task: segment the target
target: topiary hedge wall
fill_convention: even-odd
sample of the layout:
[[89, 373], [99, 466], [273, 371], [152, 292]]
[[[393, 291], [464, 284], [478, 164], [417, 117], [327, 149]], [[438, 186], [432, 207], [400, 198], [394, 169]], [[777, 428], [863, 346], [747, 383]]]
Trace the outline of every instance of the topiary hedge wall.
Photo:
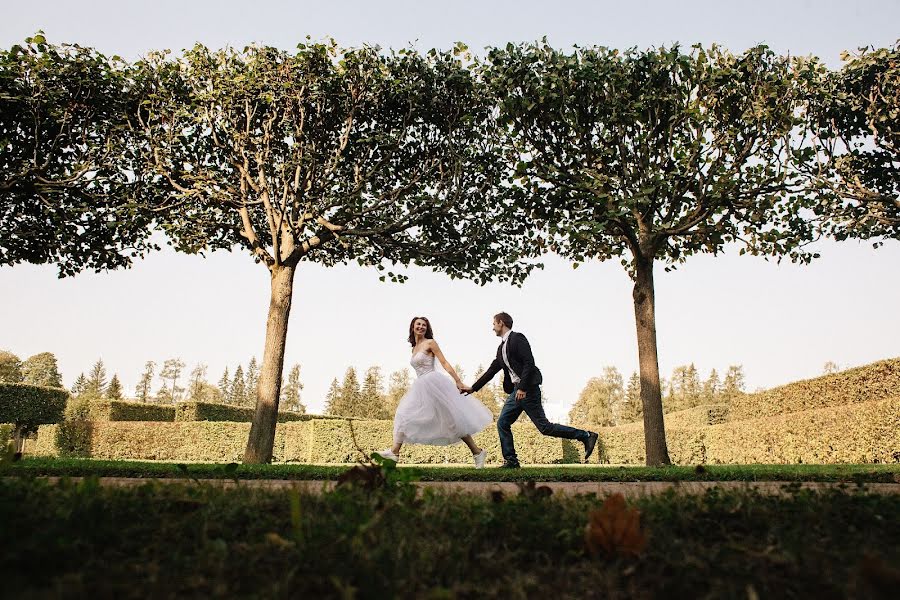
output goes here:
[[[284, 460], [290, 462], [315, 463], [343, 463], [356, 461], [361, 455], [353, 443], [354, 434], [357, 443], [366, 453], [390, 447], [392, 443], [392, 421], [359, 420], [352, 422], [353, 434], [351, 434], [350, 422], [343, 420], [316, 420], [303, 423], [287, 423], [280, 427], [285, 430]], [[580, 462], [583, 455], [583, 445], [579, 442], [543, 436], [528, 422], [512, 425], [518, 458], [523, 463], [546, 464]], [[448, 446], [433, 446], [414, 444], [404, 445], [401, 454], [401, 463], [433, 464], [454, 463], [466, 464], [472, 462], [472, 456], [467, 446], [461, 442]], [[487, 450], [489, 464], [503, 462], [495, 426], [491, 426], [474, 436], [476, 444]]]
[[[175, 417], [175, 421], [216, 421], [251, 422], [256, 409], [214, 403], [194, 402], [185, 402], [178, 404]], [[287, 411], [279, 411], [277, 422], [302, 421], [313, 419], [341, 418], [326, 416], [312, 415]]]
[[61, 421], [69, 395], [68, 391], [62, 388], [53, 388], [17, 383], [0, 383], [0, 423], [10, 423], [26, 429], [34, 428], [41, 424], [54, 423]]
[[[251, 424], [215, 421], [177, 422], [142, 422], [108, 421], [93, 422], [86, 432], [85, 455], [93, 458], [112, 459], [227, 462], [242, 460]], [[273, 459], [280, 462], [326, 463], [352, 463], [377, 450], [390, 447], [392, 438], [392, 421], [379, 421], [328, 419], [312, 419], [278, 424]], [[581, 443], [542, 436], [531, 424], [523, 423], [513, 427], [519, 459], [524, 463], [563, 463], [580, 462], [583, 450]], [[472, 456], [467, 447], [462, 442], [449, 446], [405, 445], [402, 454], [401, 463], [472, 463]], [[58, 425], [40, 426], [37, 441], [30, 450], [32, 454], [54, 456], [69, 452], [60, 448], [61, 433]], [[488, 462], [497, 464], [502, 461], [495, 427], [490, 427], [474, 437], [488, 452]], [[364, 454], [356, 450], [350, 428], [351, 422], [356, 439]]]
[[733, 421], [785, 414], [813, 409], [876, 401], [900, 396], [900, 359], [890, 359], [812, 379], [796, 382], [761, 392], [739, 396], [732, 401], [727, 421]]
[[[670, 457], [675, 464], [721, 463], [726, 464], [861, 463], [900, 463], [900, 396], [891, 399], [811, 410], [777, 416], [729, 422], [705, 427], [667, 428], [666, 433]], [[643, 428], [641, 424], [601, 429], [602, 450], [596, 461], [614, 464], [645, 464]]]
[[730, 407], [726, 404], [713, 404], [711, 405], [703, 405], [688, 409], [665, 414], [664, 421], [666, 428], [702, 427], [726, 422]]
[[39, 425], [62, 421], [69, 392], [62, 388], [54, 388], [18, 383], [0, 383], [0, 423], [11, 423], [13, 427], [12, 437], [15, 442], [15, 451], [23, 451], [24, 434], [35, 431]]
[[95, 421], [162, 421], [171, 422], [175, 420], [176, 409], [175, 405], [167, 405], [117, 400], [91, 400], [89, 406], [90, 418]]

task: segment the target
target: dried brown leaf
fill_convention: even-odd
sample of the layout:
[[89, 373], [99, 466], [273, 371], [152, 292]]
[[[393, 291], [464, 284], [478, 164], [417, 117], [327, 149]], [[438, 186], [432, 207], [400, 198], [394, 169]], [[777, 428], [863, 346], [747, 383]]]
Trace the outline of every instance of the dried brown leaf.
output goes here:
[[606, 498], [603, 504], [599, 509], [591, 511], [585, 533], [585, 540], [588, 551], [595, 556], [603, 556], [610, 558], [617, 556], [638, 556], [646, 545], [646, 536], [640, 525], [640, 512], [635, 508], [628, 508], [622, 494], [613, 494]]

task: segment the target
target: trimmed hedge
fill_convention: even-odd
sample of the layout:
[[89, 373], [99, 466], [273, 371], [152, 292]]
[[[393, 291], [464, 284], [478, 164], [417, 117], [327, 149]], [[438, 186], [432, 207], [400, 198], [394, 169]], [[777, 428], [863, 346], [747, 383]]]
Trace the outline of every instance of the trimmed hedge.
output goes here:
[[[250, 429], [250, 423], [220, 422], [144, 422], [111, 421], [93, 423], [86, 455], [91, 458], [118, 460], [156, 460], [198, 462], [238, 462], [242, 460]], [[41, 426], [33, 451], [34, 455], [59, 456], [60, 452], [56, 442], [58, 425]], [[284, 433], [277, 430], [274, 451], [275, 460], [280, 460], [284, 445]]]
[[702, 427], [726, 422], [730, 407], [726, 404], [713, 404], [711, 405], [703, 405], [680, 411], [664, 414], [664, 421], [666, 428]]
[[[238, 462], [242, 459], [250, 427], [250, 423], [200, 421], [194, 422], [142, 422], [108, 421], [92, 423], [84, 454], [92, 458], [208, 462]], [[277, 428], [273, 452], [275, 461], [313, 463], [352, 463], [364, 457], [355, 447], [350, 430], [350, 421], [343, 419], [315, 419], [282, 423]], [[535, 464], [576, 463], [581, 461], [583, 449], [579, 442], [543, 436], [529, 422], [513, 425], [518, 455], [521, 462]], [[471, 451], [461, 442], [450, 446], [405, 445], [402, 454], [402, 462], [430, 464], [455, 463], [472, 463]], [[352, 420], [353, 431], [358, 443], [367, 456], [373, 451], [389, 447], [392, 441], [392, 421]], [[29, 449], [33, 455], [56, 456], [68, 454], [59, 448], [59, 425], [40, 426], [37, 442]], [[476, 442], [488, 450], [488, 463], [497, 464], [502, 461], [496, 429], [490, 427], [475, 436]]]
[[117, 400], [91, 400], [90, 405], [90, 418], [94, 421], [158, 421], [171, 422], [175, 420], [176, 409], [175, 405], [166, 405]]
[[705, 443], [708, 461], [712, 463], [893, 463], [900, 462], [900, 396], [889, 399], [806, 411], [723, 424], [706, 428]]
[[[900, 396], [891, 399], [699, 427], [667, 426], [667, 443], [673, 464], [733, 463], [900, 463]], [[143, 422], [109, 421], [90, 423], [77, 450], [92, 458], [208, 462], [241, 461], [251, 425], [245, 422]], [[352, 438], [367, 455], [392, 443], [392, 421], [313, 419], [278, 424], [273, 452], [275, 461], [310, 463], [351, 463], [363, 458]], [[527, 421], [513, 426], [519, 460], [526, 464], [561, 464], [581, 462], [582, 447], [579, 442], [543, 436]], [[643, 428], [639, 423], [601, 429], [600, 445], [591, 462], [618, 464], [645, 464]], [[422, 464], [471, 463], [471, 454], [462, 442], [449, 446], [405, 445], [400, 462]], [[62, 425], [42, 425], [31, 452], [37, 455], [57, 455], [71, 453], [71, 449], [60, 450]], [[497, 464], [502, 460], [496, 429], [491, 427], [474, 436], [477, 443], [488, 450], [488, 463]], [[700, 413], [693, 408], [683, 419], [696, 418]]]
[[17, 383], [0, 383], [0, 423], [11, 423], [18, 427], [30, 429], [42, 424], [56, 423], [62, 420], [69, 392], [62, 388], [54, 388]]
[[[670, 457], [674, 464], [748, 464], [753, 463], [776, 464], [811, 463], [900, 463], [900, 396], [892, 399], [805, 411], [783, 415], [736, 421], [705, 427], [667, 428], [666, 435]], [[635, 424], [601, 429], [601, 450], [595, 460], [613, 464], [645, 464], [643, 425]]]
[[[354, 434], [357, 444], [367, 453], [392, 446], [392, 421], [361, 420], [352, 422], [353, 434], [350, 429], [350, 423], [345, 420], [322, 420], [317, 419], [302, 423], [286, 423], [281, 427], [285, 432], [284, 461], [307, 463], [343, 463], [354, 462], [362, 457], [353, 442]], [[556, 464], [581, 462], [583, 447], [580, 442], [543, 436], [529, 421], [512, 425], [518, 458], [522, 463], [535, 464]], [[405, 444], [401, 453], [401, 463], [425, 464], [472, 463], [472, 456], [468, 448], [462, 442], [447, 446], [433, 446], [417, 444]], [[487, 450], [489, 464], [499, 464], [502, 460], [497, 432], [493, 425], [473, 436], [477, 444]]]
[[[598, 448], [590, 459], [590, 463], [627, 464], [646, 464], [645, 444], [643, 424], [634, 423], [623, 426], [600, 428]], [[703, 442], [703, 427], [688, 427], [680, 428], [666, 426], [666, 440], [670, 459], [673, 464], [700, 464], [706, 462], [706, 451]]]
[[[177, 404], [174, 421], [197, 421], [251, 422], [256, 409], [215, 403], [195, 402], [186, 402]], [[300, 421], [323, 417], [287, 411], [279, 411], [277, 422]]]
[[739, 396], [732, 401], [727, 421], [736, 421], [778, 415], [815, 409], [883, 400], [900, 396], [900, 359], [890, 359], [808, 380], [803, 380], [761, 392]]

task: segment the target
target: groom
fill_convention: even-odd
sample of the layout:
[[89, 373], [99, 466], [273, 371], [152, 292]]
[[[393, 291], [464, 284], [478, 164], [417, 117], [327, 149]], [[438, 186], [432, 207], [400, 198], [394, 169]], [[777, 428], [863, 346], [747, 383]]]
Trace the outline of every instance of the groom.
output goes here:
[[515, 450], [511, 426], [524, 411], [542, 435], [582, 441], [585, 448], [585, 464], [591, 455], [600, 436], [596, 433], [550, 422], [545, 415], [541, 402], [541, 390], [542, 376], [540, 370], [536, 367], [529, 342], [523, 334], [512, 331], [513, 320], [509, 314], [502, 312], [493, 317], [493, 330], [502, 341], [498, 349], [496, 358], [485, 373], [470, 387], [461, 388], [462, 392], [476, 392], [489, 382], [501, 369], [504, 374], [503, 389], [509, 395], [498, 417], [497, 425], [504, 462], [501, 468], [520, 468]]

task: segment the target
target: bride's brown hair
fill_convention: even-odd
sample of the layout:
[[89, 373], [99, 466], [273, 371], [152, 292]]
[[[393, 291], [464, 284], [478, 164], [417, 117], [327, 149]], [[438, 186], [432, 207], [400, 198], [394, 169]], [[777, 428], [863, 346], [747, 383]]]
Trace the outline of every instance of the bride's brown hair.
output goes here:
[[433, 339], [433, 332], [431, 327], [430, 322], [426, 317], [414, 317], [411, 321], [409, 327], [409, 335], [408, 340], [412, 347], [415, 347], [416, 343], [415, 335], [413, 329], [414, 325], [417, 320], [423, 320], [426, 324], [426, 331], [424, 335], [425, 339]]

